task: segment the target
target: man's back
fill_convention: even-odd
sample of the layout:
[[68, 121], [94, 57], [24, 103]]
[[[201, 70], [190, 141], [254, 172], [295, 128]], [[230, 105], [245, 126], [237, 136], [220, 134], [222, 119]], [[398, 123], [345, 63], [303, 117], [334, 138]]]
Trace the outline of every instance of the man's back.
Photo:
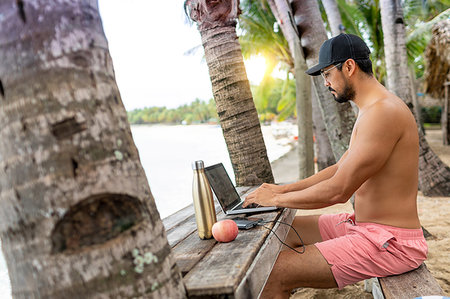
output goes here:
[[[383, 139], [384, 144], [378, 146], [385, 147], [392, 143], [392, 148], [386, 161], [375, 174], [366, 180], [356, 192], [355, 203], [355, 214], [357, 222], [371, 222], [406, 228], [420, 228], [420, 223], [418, 219], [416, 202], [418, 182], [418, 159], [419, 143], [416, 123], [413, 116], [408, 108], [401, 99], [386, 91], [383, 97], [361, 111], [356, 122], [350, 145], [350, 151], [354, 138], [359, 138], [358, 134], [367, 134], [367, 130], [375, 129], [387, 135]], [[370, 125], [365, 126], [359, 124], [370, 121]]]

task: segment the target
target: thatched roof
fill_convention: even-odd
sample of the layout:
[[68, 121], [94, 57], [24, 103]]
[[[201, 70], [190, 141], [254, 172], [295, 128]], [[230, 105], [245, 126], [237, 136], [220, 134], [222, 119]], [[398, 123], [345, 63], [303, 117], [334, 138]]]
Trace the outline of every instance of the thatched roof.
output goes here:
[[450, 19], [446, 19], [435, 24], [432, 29], [432, 36], [425, 53], [426, 60], [425, 83], [425, 92], [436, 98], [444, 98], [444, 88], [443, 84], [448, 81], [450, 81]]

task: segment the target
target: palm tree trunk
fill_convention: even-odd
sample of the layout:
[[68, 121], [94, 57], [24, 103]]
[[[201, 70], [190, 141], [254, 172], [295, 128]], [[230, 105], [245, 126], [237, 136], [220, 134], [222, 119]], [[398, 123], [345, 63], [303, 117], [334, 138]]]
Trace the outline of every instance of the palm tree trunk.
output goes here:
[[315, 139], [315, 151], [317, 158], [317, 166], [319, 171], [324, 169], [336, 163], [326, 129], [320, 110], [319, 104], [316, 93], [313, 89], [311, 92], [312, 102], [313, 120]]
[[338, 36], [341, 32], [340, 26], [342, 26], [342, 20], [338, 6], [336, 2], [336, 0], [322, 0], [322, 4], [323, 4], [332, 33], [333, 36]]
[[[387, 87], [405, 102], [414, 115], [414, 107], [412, 98], [405, 43], [405, 28], [403, 18], [403, 11], [400, 0], [381, 0], [380, 5], [382, 20], [382, 25], [384, 36], [387, 76]], [[450, 193], [450, 168], [442, 162], [429, 146], [422, 131], [419, 129], [420, 125], [418, 123], [419, 140], [420, 144], [419, 159], [419, 188], [425, 195], [432, 196], [448, 196]]]
[[415, 72], [413, 67], [409, 67], [410, 81], [411, 93], [412, 97], [412, 101], [414, 108], [414, 114], [416, 118], [416, 121], [419, 127], [419, 131], [420, 129], [424, 135], [425, 134], [425, 130], [423, 126], [423, 120], [421, 114], [421, 106], [417, 97], [417, 85], [415, 77]]
[[[314, 136], [316, 141], [313, 145], [314, 151], [317, 158], [318, 170], [321, 170], [335, 163], [335, 160], [331, 146], [322, 116], [315, 90], [311, 94], [311, 107], [312, 121]], [[300, 43], [297, 29], [293, 30], [290, 30], [288, 25], [292, 24], [293, 18], [290, 6], [288, 5], [286, 1], [276, 1], [276, 5], [274, 0], [269, 0], [268, 2], [274, 15], [279, 21], [282, 31], [289, 43], [290, 51], [294, 51], [290, 48], [294, 48], [294, 42]], [[308, 84], [312, 85], [313, 81], [308, 77]], [[304, 59], [304, 54], [301, 50], [303, 61]], [[302, 173], [300, 173], [300, 178], [302, 178]], [[283, 11], [283, 18], [281, 18], [282, 13]], [[301, 141], [299, 138], [299, 145]], [[302, 152], [300, 149], [300, 156]], [[309, 88], [310, 90], [315, 88]]]
[[313, 139], [311, 93], [310, 91], [311, 83], [309, 76], [305, 73], [307, 69], [303, 53], [300, 45], [300, 41], [292, 16], [290, 8], [285, 0], [268, 1], [274, 15], [280, 23], [283, 34], [288, 42], [289, 47], [294, 59], [294, 68], [296, 83], [296, 101], [298, 128], [299, 170], [299, 179], [304, 179], [314, 174], [314, 148]]
[[450, 101], [449, 92], [450, 82], [445, 82], [444, 85], [445, 90], [444, 93], [444, 100], [441, 118], [441, 124], [443, 135], [443, 144], [446, 145], [450, 145]]
[[[348, 147], [352, 130], [355, 120], [355, 116], [350, 103], [345, 103], [339, 104], [335, 102], [327, 88], [324, 86], [322, 77], [318, 76], [313, 78], [316, 93], [319, 100], [319, 105], [333, 152], [336, 162], [344, 154]], [[326, 32], [321, 17], [317, 1], [313, 0], [293, 0], [291, 3], [298, 30], [301, 34], [301, 44], [303, 47], [308, 67], [318, 64], [318, 53], [321, 45], [327, 38]]]
[[295, 43], [294, 60], [296, 84], [296, 103], [297, 115], [299, 159], [299, 179], [304, 179], [314, 174], [314, 154], [313, 131], [312, 113], [311, 92], [311, 80], [305, 72], [307, 70], [304, 58], [301, 52], [300, 42]]
[[224, 1], [218, 4], [206, 1], [194, 1], [188, 0], [186, 4], [190, 10], [190, 17], [197, 23], [201, 36], [212, 85], [213, 93], [223, 133], [235, 175], [237, 186], [253, 185], [265, 182], [273, 183], [274, 180], [261, 129], [246, 73], [240, 46], [235, 28], [236, 20], [239, 10], [238, 1], [234, 0]]
[[160, 298], [184, 297], [184, 289], [159, 216], [133, 141], [125, 110], [116, 85], [112, 63], [95, 0], [53, 2], [41, 0], [32, 3], [19, 1], [3, 1], [0, 5], [0, 80], [1, 84], [0, 107], [0, 190], [0, 234], [11, 280], [13, 298], [129, 298], [133, 297]]

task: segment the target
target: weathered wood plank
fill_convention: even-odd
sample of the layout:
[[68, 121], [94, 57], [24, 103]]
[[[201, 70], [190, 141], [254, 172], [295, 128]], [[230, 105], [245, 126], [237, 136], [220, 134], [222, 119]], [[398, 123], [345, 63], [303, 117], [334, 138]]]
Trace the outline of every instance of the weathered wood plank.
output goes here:
[[217, 241], [213, 239], [205, 240], [201, 240], [196, 232], [193, 232], [192, 234], [172, 249], [177, 265], [181, 272], [182, 276], [184, 276], [211, 250], [215, 245]]
[[412, 271], [399, 275], [379, 278], [380, 283], [385, 299], [395, 299], [412, 298], [424, 296], [438, 295], [442, 296], [444, 294], [438, 283], [434, 278], [424, 263], [420, 267]]
[[[270, 234], [259, 252], [253, 261], [246, 274], [239, 284], [235, 293], [235, 298], [258, 298], [266, 282], [281, 249], [283, 245], [281, 243], [273, 234]], [[285, 209], [277, 220], [281, 222], [291, 224], [296, 214], [296, 210], [290, 209]], [[277, 234], [281, 240], [285, 240], [290, 228], [287, 224], [276, 223], [273, 229]]]
[[[195, 230], [186, 238], [173, 247], [172, 246], [172, 250], [178, 266], [183, 276], [184, 276], [206, 255], [213, 247], [217, 243], [214, 239], [206, 240], [201, 240]], [[217, 214], [217, 220], [219, 221], [223, 219], [232, 219], [226, 216], [222, 211]]]
[[191, 204], [183, 208], [175, 213], [163, 219], [162, 221], [166, 231], [167, 231], [178, 225], [181, 222], [185, 220], [194, 214], [194, 209], [193, 204]]
[[[169, 244], [172, 247], [176, 246], [176, 245], [198, 229], [197, 228], [195, 217], [195, 213], [192, 206], [192, 215], [179, 222], [174, 226], [170, 229], [166, 231]], [[217, 202], [215, 206], [216, 214], [218, 216], [223, 213], [218, 203]]]
[[[195, 229], [188, 237], [181, 240], [184, 232], [178, 232], [181, 229], [177, 229], [178, 231], [170, 234], [171, 240], [170, 238], [169, 245], [172, 241], [172, 249], [179, 268], [183, 276], [189, 272], [212, 248], [216, 242], [214, 239], [210, 240], [201, 240], [195, 232]], [[232, 218], [225, 216], [222, 211], [217, 211], [217, 220], [228, 219], [232, 219]], [[254, 189], [254, 187], [239, 187], [238, 190], [239, 193], [244, 193]], [[193, 221], [188, 216], [187, 221]], [[188, 230], [192, 229], [192, 224], [191, 226]], [[178, 240], [175, 245], [175, 240]], [[194, 213], [193, 211], [190, 213]]]
[[[232, 295], [240, 282], [244, 277], [247, 271], [268, 235], [269, 231], [261, 226], [246, 231], [241, 229], [237, 237], [233, 242], [227, 243], [217, 243], [207, 255], [201, 260], [195, 266], [183, 279], [189, 296], [210, 296], [222, 294], [227, 294]], [[271, 213], [260, 214], [253, 216], [267, 220], [276, 220], [278, 212]], [[268, 224], [269, 227], [273, 227], [273, 224]]]

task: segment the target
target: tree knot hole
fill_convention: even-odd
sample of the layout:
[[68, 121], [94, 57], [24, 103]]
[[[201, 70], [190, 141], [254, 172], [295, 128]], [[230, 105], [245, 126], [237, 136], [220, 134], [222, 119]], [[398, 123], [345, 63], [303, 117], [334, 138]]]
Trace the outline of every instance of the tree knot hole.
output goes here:
[[0, 79], [0, 93], [2, 96], [3, 98], [5, 95], [5, 93], [2, 81]]
[[397, 17], [395, 20], [395, 24], [403, 24], [404, 22], [402, 17]]
[[75, 117], [71, 117], [57, 123], [52, 124], [51, 127], [52, 134], [59, 140], [67, 138], [86, 129], [86, 126], [85, 122], [77, 122], [76, 118]]
[[122, 194], [102, 194], [89, 197], [83, 200], [71, 208], [56, 225], [51, 235], [52, 243], [52, 253], [59, 253], [67, 251], [72, 252], [77, 251], [83, 248], [104, 243], [115, 238], [140, 223], [148, 213], [145, 207], [137, 198]]
[[75, 159], [71, 158], [72, 168], [74, 178], [75, 177], [77, 176], [78, 163]]
[[26, 16], [24, 8], [24, 4], [23, 0], [16, 0], [18, 11], [19, 16], [23, 22], [24, 23], [26, 23]]

